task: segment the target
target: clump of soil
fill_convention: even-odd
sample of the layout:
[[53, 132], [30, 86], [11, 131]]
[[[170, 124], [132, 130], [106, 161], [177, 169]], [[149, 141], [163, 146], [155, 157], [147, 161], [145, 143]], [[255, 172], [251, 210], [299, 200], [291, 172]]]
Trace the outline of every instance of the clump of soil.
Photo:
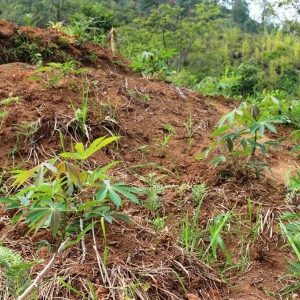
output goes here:
[[[254, 212], [252, 222], [256, 222], [256, 212], [262, 207], [265, 212], [271, 211], [275, 218], [284, 211], [284, 197], [283, 174], [294, 165], [288, 154], [288, 142], [271, 151], [265, 159], [271, 166], [276, 179], [248, 177], [244, 174], [232, 176], [223, 176], [228, 168], [215, 169], [205, 161], [195, 161], [194, 157], [206, 149], [211, 142], [210, 135], [221, 115], [238, 105], [235, 101], [221, 97], [206, 97], [187, 88], [175, 86], [170, 82], [155, 81], [136, 74], [129, 68], [127, 60], [99, 46], [88, 44], [79, 44], [75, 39], [60, 32], [36, 28], [18, 27], [5, 21], [0, 21], [0, 100], [12, 99], [0, 107], [6, 113], [0, 119], [0, 165], [3, 176], [1, 190], [3, 195], [10, 190], [8, 178], [10, 168], [28, 168], [54, 156], [62, 151], [61, 133], [66, 148], [79, 141], [88, 144], [99, 136], [121, 135], [118, 147], [111, 146], [93, 156], [93, 164], [105, 165], [113, 160], [122, 160], [111, 176], [134, 186], [144, 185], [130, 169], [144, 176], [167, 175], [160, 180], [160, 184], [177, 186], [160, 194], [166, 222], [165, 227], [159, 234], [157, 250], [155, 230], [147, 220], [152, 218], [148, 208], [125, 203], [122, 212], [131, 219], [132, 223], [119, 221], [107, 226], [107, 239], [109, 255], [105, 274], [97, 256], [102, 256], [104, 249], [103, 237], [100, 227], [95, 229], [96, 246], [91, 233], [87, 233], [85, 241], [87, 250], [84, 260], [80, 245], [69, 247], [46, 278], [63, 276], [65, 281], [86, 295], [87, 281], [93, 284], [98, 299], [125, 299], [124, 290], [136, 284], [135, 299], [275, 299], [268, 294], [276, 293], [286, 283], [279, 279], [286, 271], [288, 250], [280, 247], [284, 244], [282, 236], [274, 230], [271, 235], [269, 227], [262, 228], [256, 243], [251, 246], [251, 257], [243, 273], [238, 269], [227, 278], [233, 286], [228, 285], [216, 270], [222, 268], [222, 253], [218, 253], [221, 265], [208, 266], [199, 260], [195, 253], [188, 253], [179, 241], [180, 222], [187, 211], [192, 218], [196, 209], [190, 198], [192, 187], [205, 182], [208, 190], [202, 205], [199, 226], [205, 227], [208, 221], [235, 208], [235, 213], [246, 216], [248, 208], [248, 197], [252, 200]], [[28, 228], [20, 222], [11, 227], [9, 220], [16, 212], [8, 212], [1, 208], [0, 231], [3, 245], [15, 250], [30, 261], [37, 257], [44, 258], [44, 263], [37, 266], [32, 274], [33, 279], [51, 257], [45, 246], [36, 254], [36, 241], [47, 240], [55, 245], [55, 241], [47, 230], [26, 235]], [[88, 68], [80, 73], [68, 73], [53, 83], [50, 77], [60, 72], [36, 72], [38, 63], [41, 58], [45, 67], [49, 62], [64, 63], [71, 60], [78, 61], [77, 68]], [[86, 128], [81, 128], [76, 119], [76, 111], [82, 108], [83, 99], [88, 99], [89, 107]], [[234, 250], [232, 254], [236, 264], [240, 263], [239, 238], [233, 233], [225, 241]], [[51, 300], [61, 296], [70, 299], [82, 298], [61, 285], [51, 293]], [[40, 299], [49, 299], [49, 284], [40, 290]], [[174, 128], [174, 133], [165, 145], [164, 141], [168, 126]], [[281, 136], [288, 136], [290, 129], [282, 127], [279, 131]], [[191, 123], [192, 143], [187, 127]], [[148, 165], [164, 167], [168, 172]], [[275, 222], [269, 225], [275, 227]]]

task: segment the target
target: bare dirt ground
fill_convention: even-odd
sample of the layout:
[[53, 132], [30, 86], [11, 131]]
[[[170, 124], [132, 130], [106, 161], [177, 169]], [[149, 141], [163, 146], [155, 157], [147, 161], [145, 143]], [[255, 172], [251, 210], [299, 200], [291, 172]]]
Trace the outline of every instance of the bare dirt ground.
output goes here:
[[[0, 101], [12, 97], [19, 97], [19, 101], [0, 106], [8, 114], [0, 119], [0, 171], [2, 175], [1, 188], [2, 194], [9, 190], [10, 169], [27, 168], [52, 157], [62, 151], [58, 130], [64, 133], [66, 147], [80, 138], [72, 126], [74, 119], [73, 105], [80, 109], [84, 95], [89, 95], [89, 113], [87, 123], [89, 130], [89, 140], [113, 133], [122, 136], [117, 148], [111, 146], [93, 156], [93, 164], [104, 165], [113, 160], [122, 160], [112, 175], [117, 179], [138, 187], [144, 184], [135, 176], [135, 172], [147, 176], [154, 172], [158, 175], [167, 173], [159, 169], [151, 167], [129, 168], [150, 163], [164, 167], [173, 173], [160, 179], [160, 184], [174, 184], [177, 188], [165, 190], [161, 195], [166, 221], [165, 229], [159, 234], [158, 251], [155, 251], [155, 230], [146, 219], [151, 217], [148, 209], [126, 202], [120, 211], [131, 219], [132, 223], [117, 221], [107, 227], [109, 254], [107, 266], [109, 280], [101, 276], [91, 233], [86, 236], [87, 255], [82, 263], [82, 248], [78, 245], [68, 248], [45, 279], [60, 277], [87, 296], [86, 282], [91, 282], [99, 299], [131, 299], [124, 294], [124, 288], [135, 282], [141, 282], [133, 299], [277, 299], [276, 293], [286, 286], [288, 281], [280, 278], [286, 271], [287, 260], [291, 258], [288, 248], [281, 248], [286, 243], [278, 230], [276, 217], [285, 210], [285, 199], [284, 174], [295, 165], [289, 153], [291, 145], [288, 139], [277, 148], [270, 151], [265, 160], [271, 165], [275, 178], [265, 178], [257, 179], [253, 176], [234, 176], [227, 179], [222, 178], [222, 168], [215, 169], [205, 161], [197, 161], [193, 159], [211, 143], [210, 135], [221, 115], [238, 105], [234, 100], [205, 97], [184, 87], [177, 87], [168, 82], [154, 81], [133, 73], [128, 66], [128, 61], [106, 49], [93, 45], [77, 45], [60, 33], [25, 27], [20, 28], [0, 20]], [[252, 199], [254, 212], [261, 208], [274, 213], [275, 221], [271, 224], [273, 232], [267, 227], [261, 231], [255, 244], [251, 245], [249, 262], [242, 273], [240, 269], [226, 272], [224, 279], [217, 270], [223, 262], [220, 252], [220, 264], [209, 266], [201, 262], [195, 253], [188, 253], [178, 239], [181, 216], [188, 211], [192, 217], [195, 209], [189, 198], [192, 186], [204, 182], [209, 190], [203, 202], [199, 226], [203, 226], [218, 214], [229, 211], [236, 205], [236, 214], [247, 215], [247, 198]], [[29, 261], [41, 257], [45, 261], [34, 268], [31, 275], [33, 279], [52, 256], [44, 248], [36, 254], [38, 240], [47, 240], [55, 245], [50, 233], [46, 231], [26, 235], [28, 229], [18, 222], [12, 227], [8, 221], [16, 212], [0, 210], [0, 232], [2, 245], [15, 250]], [[49, 72], [39, 73], [40, 78], [33, 78], [38, 67], [32, 63], [29, 51], [18, 63], [12, 50], [27, 51], [19, 40], [25, 39], [22, 43], [37, 44], [45, 54], [44, 64], [54, 61], [59, 62], [68, 57], [80, 62], [88, 71], [77, 75], [67, 75], [53, 86], [49, 85]], [[41, 287], [39, 299], [78, 299], [82, 298], [57, 282], [53, 281]], [[232, 233], [232, 237], [226, 239], [227, 247], [233, 250], [233, 257], [237, 265], [240, 260], [239, 237]], [[165, 148], [161, 145], [166, 131], [164, 124], [172, 125], [176, 132], [169, 140]], [[101, 229], [96, 227], [97, 249], [101, 256], [104, 248]], [[193, 141], [189, 146], [186, 125], [192, 118]], [[283, 126], [278, 128], [279, 136], [288, 138], [291, 129]], [[179, 275], [185, 287], [186, 293], [174, 272]], [[184, 187], [182, 193], [177, 192], [179, 187]], [[62, 38], [67, 39], [67, 43], [62, 43]]]

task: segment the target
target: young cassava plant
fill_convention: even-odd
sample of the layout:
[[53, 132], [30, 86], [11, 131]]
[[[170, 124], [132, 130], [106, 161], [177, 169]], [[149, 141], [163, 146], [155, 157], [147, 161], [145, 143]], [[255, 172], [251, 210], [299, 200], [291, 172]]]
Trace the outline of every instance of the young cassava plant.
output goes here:
[[[135, 203], [140, 203], [135, 195], [139, 191], [121, 182], [113, 182], [106, 173], [108, 169], [116, 165], [119, 161], [115, 161], [103, 167], [98, 167], [93, 170], [86, 168], [88, 158], [96, 152], [107, 145], [119, 139], [119, 137], [101, 137], [92, 142], [88, 148], [85, 148], [82, 143], [77, 143], [74, 147], [74, 151], [61, 153], [59, 159], [44, 162], [29, 170], [15, 170], [14, 181], [12, 185], [18, 189], [17, 193], [9, 198], [0, 198], [0, 202], [4, 202], [8, 203], [5, 209], [14, 209], [18, 208], [21, 212], [13, 219], [19, 219], [24, 216], [24, 222], [29, 223], [29, 231], [33, 230], [36, 232], [42, 228], [50, 228], [53, 237], [59, 236], [60, 243], [64, 242], [67, 238], [79, 233], [76, 241], [71, 241], [66, 245], [70, 245], [79, 241], [87, 231], [91, 229], [102, 218], [111, 223], [115, 217], [130, 220], [125, 216], [115, 213], [122, 203], [121, 197], [124, 197]], [[83, 228], [79, 224], [84, 224]]]
[[267, 148], [271, 146], [277, 146], [280, 140], [269, 140], [264, 142], [260, 142], [265, 133], [266, 129], [276, 134], [276, 127], [272, 124], [280, 121], [265, 115], [264, 112], [259, 109], [258, 105], [252, 105], [250, 108], [247, 103], [243, 102], [239, 107], [224, 115], [220, 119], [217, 125], [217, 129], [213, 131], [211, 137], [214, 138], [218, 136], [218, 139], [211, 144], [206, 150], [194, 158], [198, 160], [205, 158], [213, 151], [217, 150], [219, 146], [226, 150], [225, 154], [213, 158], [209, 161], [216, 166], [222, 162], [226, 162], [229, 157], [231, 157], [234, 169], [239, 170], [245, 169], [250, 170], [254, 170], [258, 178], [259, 177], [264, 167], [270, 168], [269, 165], [264, 162], [255, 159], [257, 150], [260, 149], [262, 154], [266, 156]]

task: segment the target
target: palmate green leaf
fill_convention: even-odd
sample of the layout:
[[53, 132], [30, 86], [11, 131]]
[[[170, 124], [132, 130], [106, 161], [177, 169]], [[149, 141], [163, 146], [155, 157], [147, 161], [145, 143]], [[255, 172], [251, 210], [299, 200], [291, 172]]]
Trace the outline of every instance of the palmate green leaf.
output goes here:
[[103, 216], [107, 222], [112, 223], [113, 220], [111, 216], [110, 217], [111, 212], [111, 208], [108, 206], [101, 206], [96, 208], [91, 212], [85, 213], [85, 220], [92, 219], [90, 218], [97, 219], [100, 217], [102, 218]]
[[14, 200], [9, 198], [1, 197], [0, 198], [0, 204], [1, 202], [4, 203], [12, 203], [16, 201]]
[[56, 209], [52, 211], [52, 213], [50, 221], [50, 227], [53, 238], [54, 237], [56, 236], [57, 232], [60, 227], [60, 218], [61, 214], [60, 210]]
[[40, 209], [37, 211], [35, 211], [29, 214], [25, 220], [25, 222], [30, 222], [30, 229], [28, 233], [32, 231], [33, 230], [35, 230], [35, 234], [41, 227], [44, 227], [50, 216], [52, 212], [52, 210], [48, 209]]
[[43, 165], [48, 169], [55, 174], [57, 174], [57, 170], [55, 166], [51, 163], [44, 162]]
[[265, 126], [272, 132], [276, 134], [277, 132], [276, 127], [270, 123], [269, 122], [265, 122]]
[[228, 125], [224, 126], [218, 127], [218, 129], [214, 130], [211, 135], [212, 138], [216, 136], [217, 135], [221, 134], [226, 131], [233, 126], [231, 125]]
[[57, 165], [57, 167], [58, 177], [61, 178], [67, 175], [74, 185], [80, 188], [81, 188], [83, 180], [83, 173], [77, 166], [72, 164], [65, 161], [64, 161]]
[[19, 208], [24, 206], [20, 203], [18, 202], [13, 202], [9, 204], [5, 209], [6, 210]]
[[234, 110], [222, 116], [217, 124], [218, 128], [224, 127], [223, 126], [223, 124], [227, 121], [229, 124], [230, 126], [233, 122], [234, 118], [236, 111], [237, 110]]
[[33, 168], [29, 170], [25, 171], [22, 170], [19, 174], [14, 176], [15, 177], [16, 177], [15, 181], [12, 184], [12, 186], [17, 185], [18, 187], [24, 183], [31, 177], [33, 176], [36, 171], [40, 169], [41, 165], [38, 165]]
[[262, 122], [256, 121], [258, 122], [253, 122], [248, 125], [247, 127], [250, 128], [249, 134], [253, 134], [254, 132], [258, 130], [260, 134], [260, 135], [264, 135], [265, 127], [266, 127], [272, 132], [277, 134], [276, 127], [270, 123], [266, 121], [260, 121]]
[[93, 201], [89, 201], [79, 206], [76, 211], [79, 212], [90, 208], [91, 207], [96, 207], [94, 206], [99, 205], [99, 201], [102, 205], [102, 203], [106, 203], [104, 202], [101, 203], [101, 201], [95, 200]]
[[[91, 208], [93, 214], [95, 212], [107, 213], [107, 214], [111, 212], [111, 207], [106, 203], [110, 200], [108, 199], [106, 199], [106, 201], [99, 204]], [[85, 216], [87, 216], [86, 214]], [[88, 215], [88, 212], [87, 213]]]
[[224, 156], [216, 156], [218, 157], [214, 157], [211, 161], [210, 159], [209, 163], [215, 165], [213, 166], [217, 166], [219, 163], [223, 162], [226, 162], [226, 157]]
[[41, 196], [45, 194], [50, 194], [51, 196], [52, 192], [52, 186], [48, 183], [43, 183], [37, 187], [31, 197], [36, 198]]
[[240, 137], [241, 136], [240, 133], [235, 132], [231, 132], [229, 133], [228, 133], [224, 135], [219, 138], [218, 143], [221, 142], [227, 142], [228, 139], [232, 140], [233, 141], [234, 141]]
[[259, 144], [259, 146], [261, 149], [263, 155], [266, 156], [266, 148], [264, 144]]
[[140, 202], [138, 198], [133, 194], [129, 192], [122, 188], [122, 190], [117, 190], [120, 194], [124, 195], [126, 198], [130, 199], [133, 203], [138, 204], [140, 204]]
[[226, 143], [227, 149], [230, 151], [228, 152], [232, 152], [234, 147], [234, 145], [232, 139], [228, 138], [227, 140], [226, 138]]
[[272, 102], [277, 105], [280, 110], [282, 111], [283, 109], [280, 101], [276, 98], [272, 96], [270, 97]]
[[44, 168], [42, 164], [41, 167], [38, 171], [35, 178], [35, 183], [34, 183], [36, 187], [38, 187], [43, 183], [44, 179]]
[[193, 159], [197, 160], [200, 160], [207, 157], [211, 149], [208, 149], [198, 155], [194, 157], [196, 158]]
[[119, 208], [122, 202], [121, 198], [120, 197], [114, 190], [115, 189], [109, 188], [108, 189], [108, 190], [110, 198], [114, 204], [115, 204], [117, 208]]
[[263, 155], [265, 156], [266, 154], [266, 148], [265, 144], [258, 143], [251, 139], [248, 139], [248, 143], [249, 143], [252, 149], [260, 148]]
[[[258, 130], [260, 129], [261, 122], [253, 122], [251, 123], [246, 127], [250, 128], [249, 133], [249, 134], [253, 134]], [[259, 132], [262, 134], [264, 133]]]
[[107, 137], [102, 137], [97, 139], [90, 145], [86, 151], [86, 158], [87, 158], [105, 146], [121, 138], [119, 137], [121, 136], [112, 136], [114, 137], [105, 138]]
[[32, 193], [30, 191], [25, 197], [23, 196], [17, 196], [18, 200], [20, 201], [23, 206], [28, 206], [30, 205], [30, 201]]
[[234, 122], [239, 120], [239, 121], [243, 123], [245, 121], [243, 117], [244, 116], [244, 112], [247, 107], [247, 105], [244, 101], [243, 103], [241, 103], [239, 107], [234, 109], [230, 112], [222, 116], [217, 124], [218, 129], [219, 128], [222, 127], [225, 122], [227, 121], [229, 125], [233, 125]]
[[83, 143], [77, 143], [74, 148], [75, 148], [75, 149], [79, 155], [79, 156], [84, 157], [85, 157], [85, 152], [84, 148]]
[[89, 172], [87, 178], [87, 184], [90, 185], [94, 183], [97, 180], [103, 181], [103, 180], [107, 179], [107, 175], [106, 174], [107, 170], [108, 170], [116, 165], [122, 161], [114, 161], [109, 164], [101, 168], [102, 169], [96, 168], [93, 172]]
[[[140, 203], [138, 199], [133, 193], [137, 194], [141, 194], [142, 192], [139, 190], [135, 188], [127, 186], [125, 183], [120, 182], [118, 183], [114, 183], [112, 186], [115, 191], [123, 195], [127, 198], [131, 200], [134, 203], [138, 204]], [[168, 188], [169, 188], [169, 186], [165, 187]]]
[[103, 217], [105, 220], [106, 221], [111, 224], [113, 221], [113, 219], [111, 215], [110, 214], [110, 213], [103, 212], [99, 211], [95, 211], [97, 212], [93, 212], [88, 218], [92, 218]]
[[32, 208], [33, 212], [29, 213], [25, 220], [25, 222], [29, 222], [36, 223], [42, 216], [46, 214], [49, 214], [53, 211], [50, 209], [46, 208], [35, 208], [37, 209], [33, 209]]
[[64, 152], [59, 155], [65, 158], [71, 158], [79, 160], [84, 160], [86, 159], [99, 150], [110, 143], [119, 139], [121, 138], [119, 136], [115, 136], [107, 138], [105, 136], [97, 139], [93, 141], [91, 145], [85, 150], [84, 151], [84, 147], [82, 143], [77, 143], [74, 148], [77, 152], [78, 153], [68, 152]]
[[99, 190], [96, 194], [96, 199], [97, 201], [101, 201], [105, 199], [106, 196], [108, 191], [107, 188], [106, 188]]
[[32, 224], [30, 227], [31, 227], [28, 233], [32, 231], [34, 229], [35, 229], [35, 233], [42, 227], [44, 227], [50, 216], [50, 212], [48, 212], [48, 213], [42, 216], [37, 222]]
[[264, 134], [265, 129], [265, 125], [266, 124], [262, 123], [259, 125], [259, 129], [258, 129], [261, 136], [265, 135]]
[[246, 147], [247, 149], [247, 139], [243, 138], [240, 142], [240, 143], [245, 151]]
[[57, 170], [55, 166], [53, 164], [45, 162], [45, 163], [40, 164], [40, 167], [37, 172], [35, 179], [35, 183], [34, 183], [36, 187], [38, 187], [44, 182], [44, 178], [45, 170], [46, 168], [50, 170], [52, 173], [57, 174]]
[[104, 185], [104, 188], [100, 190], [96, 193], [96, 200], [101, 201], [107, 197], [109, 196], [113, 203], [118, 207], [120, 206], [122, 201], [119, 195], [118, 196], [118, 192], [135, 203], [139, 203], [139, 201], [135, 195], [132, 193], [139, 193], [139, 190], [132, 188], [129, 187], [123, 183], [116, 183], [112, 184], [111, 185], [110, 180], [105, 180], [103, 181]]

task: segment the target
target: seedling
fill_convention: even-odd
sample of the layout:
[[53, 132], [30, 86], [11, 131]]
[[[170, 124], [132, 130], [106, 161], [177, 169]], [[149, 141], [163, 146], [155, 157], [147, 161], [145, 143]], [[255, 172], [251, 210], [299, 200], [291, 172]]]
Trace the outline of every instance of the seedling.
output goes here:
[[188, 135], [188, 145], [191, 146], [193, 142], [194, 131], [193, 128], [194, 122], [192, 118], [192, 114], [190, 113], [188, 122], [186, 123], [184, 123], [184, 125], [187, 131]]
[[[118, 162], [114, 162], [102, 168], [97, 168], [94, 170], [83, 170], [84, 162], [94, 153], [115, 140], [119, 139], [119, 137], [103, 137], [95, 140], [86, 150], [81, 142], [74, 146], [74, 152], [65, 152], [60, 154], [62, 162], [48, 161], [36, 166], [29, 170], [19, 170], [15, 171], [13, 186], [20, 189], [16, 195], [9, 198], [1, 198], [0, 201], [9, 203], [6, 209], [19, 208], [24, 216], [26, 217], [25, 222], [29, 223], [30, 231], [34, 230], [35, 232], [44, 227], [50, 227], [53, 236], [59, 236], [62, 244], [66, 239], [66, 237], [77, 231], [82, 232], [78, 240], [68, 243], [69, 245], [79, 241], [87, 230], [94, 226], [92, 219], [98, 219], [102, 217], [107, 221], [111, 223], [115, 217], [127, 218], [113, 213], [114, 207], [119, 208], [122, 202], [121, 198], [118, 194], [122, 195], [136, 203], [140, 203], [134, 194], [139, 191], [120, 182], [112, 183], [105, 173], [108, 169], [114, 166]], [[92, 195], [85, 195], [84, 191], [89, 187], [93, 187], [97, 189]], [[79, 221], [82, 219], [85, 225], [84, 230], [80, 230]], [[25, 182], [33, 183], [30, 186], [21, 188]], [[74, 163], [69, 162], [70, 158]]]
[[[67, 125], [68, 128], [72, 128], [75, 134], [75, 138], [77, 142], [81, 140], [83, 138], [87, 138], [88, 140], [92, 139], [90, 134], [91, 130], [87, 124], [88, 113], [89, 109], [88, 100], [88, 90], [86, 91], [83, 90], [82, 94], [82, 98], [81, 107], [76, 109], [71, 99], [70, 100], [74, 115], [74, 117]], [[76, 137], [76, 136], [78, 133], [79, 137], [80, 138]]]
[[33, 26], [34, 21], [37, 17], [38, 16], [34, 16], [32, 13], [28, 13], [24, 15], [23, 19], [26, 25], [26, 26], [31, 27]]
[[[215, 157], [209, 162], [216, 166], [222, 162], [226, 162], [228, 157], [232, 158], [234, 170], [244, 170], [249, 171], [254, 170], [258, 179], [263, 168], [271, 168], [268, 164], [255, 159], [256, 150], [259, 148], [264, 156], [266, 155], [267, 147], [274, 146], [278, 146], [280, 139], [263, 142], [259, 143], [259, 139], [263, 137], [266, 129], [270, 130], [271, 132], [276, 133], [276, 128], [272, 123], [276, 122], [279, 120], [267, 118], [259, 109], [258, 106], [254, 105], [249, 108], [246, 103], [242, 103], [240, 106], [229, 113], [222, 116], [217, 125], [217, 129], [212, 134], [212, 138], [221, 135], [218, 140], [212, 143], [207, 150], [196, 156], [195, 159], [201, 159], [208, 156], [210, 152], [216, 150], [219, 145], [228, 151], [225, 155]], [[248, 159], [242, 161], [237, 159], [244, 156], [248, 156]]]
[[[42, 67], [35, 70], [35, 73], [40, 73], [45, 72], [50, 74], [49, 79], [50, 77], [49, 85], [53, 87], [57, 85], [62, 79], [65, 83], [65, 80], [70, 76], [76, 74], [80, 74], [88, 71], [87, 70], [86, 68], [77, 68], [78, 63], [72, 60], [71, 60], [64, 63], [59, 63], [51, 62], [47, 64], [47, 66]], [[28, 78], [34, 80], [41, 79], [41, 75], [40, 77], [30, 77]]]
[[[5, 106], [13, 102], [17, 102], [21, 100], [20, 99], [18, 96], [13, 96], [12, 92], [10, 92], [9, 95], [9, 97], [5, 99], [0, 101], [0, 106]], [[4, 109], [5, 110], [0, 110], [0, 128], [1, 130], [4, 121], [4, 117], [8, 115], [8, 110]]]
[[163, 127], [164, 130], [168, 132], [167, 136], [166, 133], [163, 138], [163, 139], [156, 138], [152, 139], [159, 142], [157, 145], [163, 148], [168, 147], [168, 142], [169, 140], [176, 132], [174, 128], [174, 127], [169, 124], [164, 124]]
[[18, 102], [20, 101], [20, 97], [18, 96], [13, 96], [13, 94], [14, 93], [10, 92], [8, 97], [5, 99], [1, 101], [0, 100], [0, 105], [7, 105], [13, 102]]
[[155, 216], [159, 210], [159, 209], [163, 208], [163, 205], [162, 205], [160, 193], [165, 190], [170, 188], [174, 186], [172, 185], [162, 185], [157, 182], [164, 177], [164, 175], [160, 176], [156, 176], [156, 173], [150, 173], [148, 178], [140, 175], [136, 175], [141, 181], [147, 184], [147, 186], [142, 188], [140, 188], [141, 192], [147, 195], [148, 197], [146, 201], [141, 204], [150, 210], [153, 217], [155, 217]]
[[159, 50], [155, 49], [152, 51], [145, 51], [140, 54], [137, 59], [132, 62], [130, 66], [136, 71], [149, 76], [164, 79], [169, 75], [170, 75], [171, 71], [167, 64], [167, 60], [175, 56], [178, 52], [174, 49], [165, 49]]
[[40, 150], [38, 145], [40, 139], [44, 136], [38, 134], [41, 128], [40, 119], [37, 120], [31, 122], [27, 122], [23, 121], [19, 124], [15, 124], [14, 127], [16, 129], [17, 135], [15, 146], [12, 152], [11, 151], [12, 154], [17, 153], [19, 152], [20, 146], [19, 148], [21, 141], [25, 145], [24, 149], [28, 152], [28, 158], [27, 156], [28, 161], [32, 156], [36, 164], [39, 160], [38, 155], [39, 150]]
[[202, 200], [198, 205], [196, 209], [194, 214], [190, 220], [190, 216], [188, 212], [186, 214], [183, 221], [180, 226], [180, 240], [181, 242], [184, 246], [186, 250], [190, 252], [194, 252], [198, 246], [201, 236], [201, 229], [199, 229], [199, 222], [201, 213], [200, 212], [202, 204]]
[[151, 152], [150, 151], [148, 148], [150, 146], [146, 145], [142, 145], [144, 146], [136, 147], [132, 150], [130, 151], [138, 151], [140, 152], [143, 159], [147, 156], [145, 155]]
[[157, 255], [158, 251], [158, 239], [159, 231], [164, 228], [165, 220], [167, 218], [166, 216], [162, 217], [157, 216], [156, 218], [152, 220], [148, 220], [148, 222], [149, 222], [154, 226], [155, 230], [155, 252]]
[[209, 261], [218, 261], [217, 250], [218, 245], [225, 256], [226, 258], [226, 263], [232, 264], [231, 258], [229, 253], [228, 252], [224, 242], [221, 236], [221, 231], [223, 230], [231, 216], [234, 210], [234, 207], [231, 211], [225, 214], [219, 214], [212, 220], [211, 224], [207, 223], [207, 229], [209, 233], [209, 238], [210, 242], [208, 246], [206, 248], [205, 246], [205, 251], [203, 252], [202, 257], [206, 257], [207, 256]]
[[50, 29], [54, 30], [58, 32], [62, 31], [64, 21], [59, 22], [55, 22], [49, 21], [48, 29]]

